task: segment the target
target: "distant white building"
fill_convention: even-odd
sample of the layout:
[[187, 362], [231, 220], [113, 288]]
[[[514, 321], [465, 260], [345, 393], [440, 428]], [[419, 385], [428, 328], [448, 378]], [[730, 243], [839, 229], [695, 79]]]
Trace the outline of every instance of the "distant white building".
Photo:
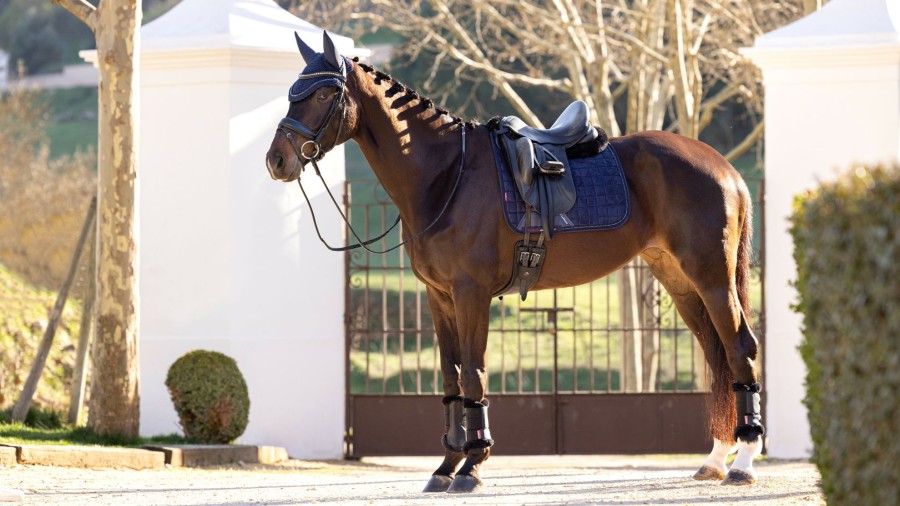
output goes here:
[[[797, 195], [846, 170], [854, 163], [874, 164], [900, 160], [900, 4], [897, 0], [830, 0], [820, 11], [757, 38], [753, 47], [741, 51], [762, 69], [765, 86], [766, 253], [766, 348], [765, 352], [768, 454], [777, 458], [805, 458], [811, 454], [812, 445], [804, 400], [806, 367], [797, 348], [802, 339], [802, 316], [791, 308], [798, 298], [789, 280], [796, 279], [796, 266], [791, 253], [794, 248], [789, 221]], [[839, 141], [823, 144], [824, 140], [836, 137]]]
[[9, 54], [1, 49], [0, 50], [0, 89], [5, 89], [7, 84], [9, 73]]

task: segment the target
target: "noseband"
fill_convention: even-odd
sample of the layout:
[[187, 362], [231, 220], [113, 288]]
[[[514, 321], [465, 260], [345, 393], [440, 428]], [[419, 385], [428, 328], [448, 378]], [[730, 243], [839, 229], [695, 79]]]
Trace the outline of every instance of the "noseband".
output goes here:
[[[297, 80], [310, 79], [333, 78], [338, 80], [341, 85], [337, 96], [333, 99], [327, 115], [321, 125], [314, 131], [302, 123], [289, 117], [282, 118], [278, 124], [278, 130], [282, 132], [289, 141], [297, 156], [297, 164], [301, 158], [313, 162], [321, 160], [327, 152], [334, 148], [341, 136], [346, 114], [346, 65], [342, 64], [340, 72], [320, 72], [299, 75]], [[327, 129], [336, 113], [339, 107], [341, 111], [339, 126], [336, 134], [327, 148], [323, 148], [322, 143]], [[312, 155], [306, 155], [303, 150], [306, 145], [311, 145], [314, 150]], [[300, 135], [304, 142], [300, 143], [294, 134]]]

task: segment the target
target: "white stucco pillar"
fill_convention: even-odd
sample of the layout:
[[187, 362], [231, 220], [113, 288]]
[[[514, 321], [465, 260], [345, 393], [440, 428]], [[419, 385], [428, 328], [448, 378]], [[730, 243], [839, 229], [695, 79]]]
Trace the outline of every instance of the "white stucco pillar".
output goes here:
[[797, 279], [788, 219], [795, 196], [850, 168], [851, 164], [889, 162], [900, 157], [900, 0], [833, 0], [816, 13], [758, 38], [753, 47], [742, 50], [762, 70], [765, 84], [766, 276], [767, 335], [765, 357], [767, 404], [768, 451], [771, 456], [785, 458], [807, 457], [812, 449], [806, 410], [804, 405], [806, 369], [797, 349], [801, 341], [802, 316], [789, 309], [798, 300], [790, 281]]
[[[141, 432], [146, 435], [178, 431], [177, 418], [163, 382], [169, 366], [186, 351], [199, 348], [220, 351], [236, 359], [248, 383], [251, 404], [248, 429], [239, 442], [284, 446], [293, 458], [340, 458], [345, 420], [344, 293], [343, 255], [327, 251], [317, 240], [300, 188], [271, 180], [263, 163], [278, 122], [288, 109], [287, 91], [304, 65], [294, 42], [294, 29], [313, 47], [321, 50], [322, 31], [284, 11], [273, 0], [185, 0], [170, 11], [142, 28], [142, 110], [141, 114], [142, 148], [138, 180], [142, 191], [141, 219]], [[343, 225], [317, 178], [306, 178], [324, 235], [334, 243], [342, 243]], [[338, 200], [344, 192], [344, 149], [338, 146], [319, 164]], [[353, 55], [352, 40], [331, 35], [344, 55]]]

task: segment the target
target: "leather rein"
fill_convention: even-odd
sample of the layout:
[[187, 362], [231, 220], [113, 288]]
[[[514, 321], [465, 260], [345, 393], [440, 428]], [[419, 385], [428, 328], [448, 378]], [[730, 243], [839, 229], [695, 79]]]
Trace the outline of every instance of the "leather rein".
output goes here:
[[[461, 136], [461, 155], [457, 178], [447, 200], [436, 218], [422, 230], [392, 247], [384, 250], [373, 250], [367, 246], [386, 237], [401, 221], [399, 213], [395, 222], [382, 235], [364, 241], [353, 228], [325, 181], [317, 164], [325, 154], [336, 146], [341, 135], [346, 117], [346, 68], [342, 65], [341, 72], [320, 72], [299, 76], [300, 79], [328, 77], [338, 79], [341, 83], [339, 94], [333, 100], [327, 116], [315, 132], [302, 123], [289, 117], [282, 118], [278, 124], [278, 130], [282, 132], [289, 141], [297, 156], [291, 174], [295, 169], [301, 157], [310, 162], [341, 217], [357, 243], [342, 247], [335, 247], [328, 244], [320, 232], [312, 205], [298, 175], [297, 181], [309, 208], [316, 233], [323, 245], [329, 250], [339, 252], [362, 248], [371, 253], [378, 254], [388, 253], [418, 238], [432, 228], [443, 216], [454, 196], [462, 178], [466, 153], [466, 128], [464, 124], [460, 124]], [[341, 120], [330, 146], [326, 150], [321, 144], [327, 129], [340, 106], [341, 112]], [[303, 148], [309, 144], [314, 150], [311, 155], [305, 155]], [[301, 144], [294, 134], [306, 139]], [[301, 173], [306, 167], [301, 165]]]

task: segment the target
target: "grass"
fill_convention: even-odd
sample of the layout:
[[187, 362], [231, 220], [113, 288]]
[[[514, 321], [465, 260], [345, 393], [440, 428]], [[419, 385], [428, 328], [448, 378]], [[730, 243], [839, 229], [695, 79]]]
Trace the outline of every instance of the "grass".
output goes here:
[[81, 87], [67, 89], [45, 90], [40, 93], [40, 99], [46, 103], [51, 119], [47, 128], [51, 158], [57, 158], [80, 151], [96, 150], [98, 139], [97, 115], [98, 107], [98, 96], [96, 87]]
[[[11, 405], [17, 399], [21, 389], [21, 384], [27, 376], [39, 344], [42, 339], [48, 316], [57, 296], [55, 292], [34, 286], [0, 263], [0, 407]], [[58, 409], [68, 405], [69, 396], [68, 391], [75, 359], [75, 348], [81, 316], [81, 303], [71, 295], [64, 311], [35, 396], [43, 405]]]
[[[514, 296], [492, 304], [487, 364], [489, 392], [548, 392], [553, 390], [554, 355], [556, 360], [558, 391], [621, 391], [625, 329], [621, 326], [617, 276], [613, 275], [590, 284], [572, 288], [530, 293], [527, 302], [521, 303]], [[351, 318], [350, 367], [351, 392], [355, 394], [376, 393], [441, 393], [438, 352], [424, 290], [409, 270], [396, 270], [352, 271], [349, 314]], [[662, 290], [658, 314], [659, 340], [657, 387], [660, 391], [690, 390], [699, 386], [705, 367], [694, 339], [675, 311], [667, 294]], [[551, 325], [546, 312], [534, 310], [547, 307], [571, 308], [558, 313], [555, 327]], [[751, 298], [755, 307], [760, 307], [761, 285], [753, 283]]]
[[91, 445], [125, 447], [139, 447], [150, 444], [188, 444], [192, 442], [176, 433], [149, 437], [127, 438], [121, 437], [99, 436], [87, 427], [73, 427], [67, 426], [52, 428], [31, 427], [20, 423], [0, 423], [0, 444], [33, 444], [70, 446], [83, 445]]

